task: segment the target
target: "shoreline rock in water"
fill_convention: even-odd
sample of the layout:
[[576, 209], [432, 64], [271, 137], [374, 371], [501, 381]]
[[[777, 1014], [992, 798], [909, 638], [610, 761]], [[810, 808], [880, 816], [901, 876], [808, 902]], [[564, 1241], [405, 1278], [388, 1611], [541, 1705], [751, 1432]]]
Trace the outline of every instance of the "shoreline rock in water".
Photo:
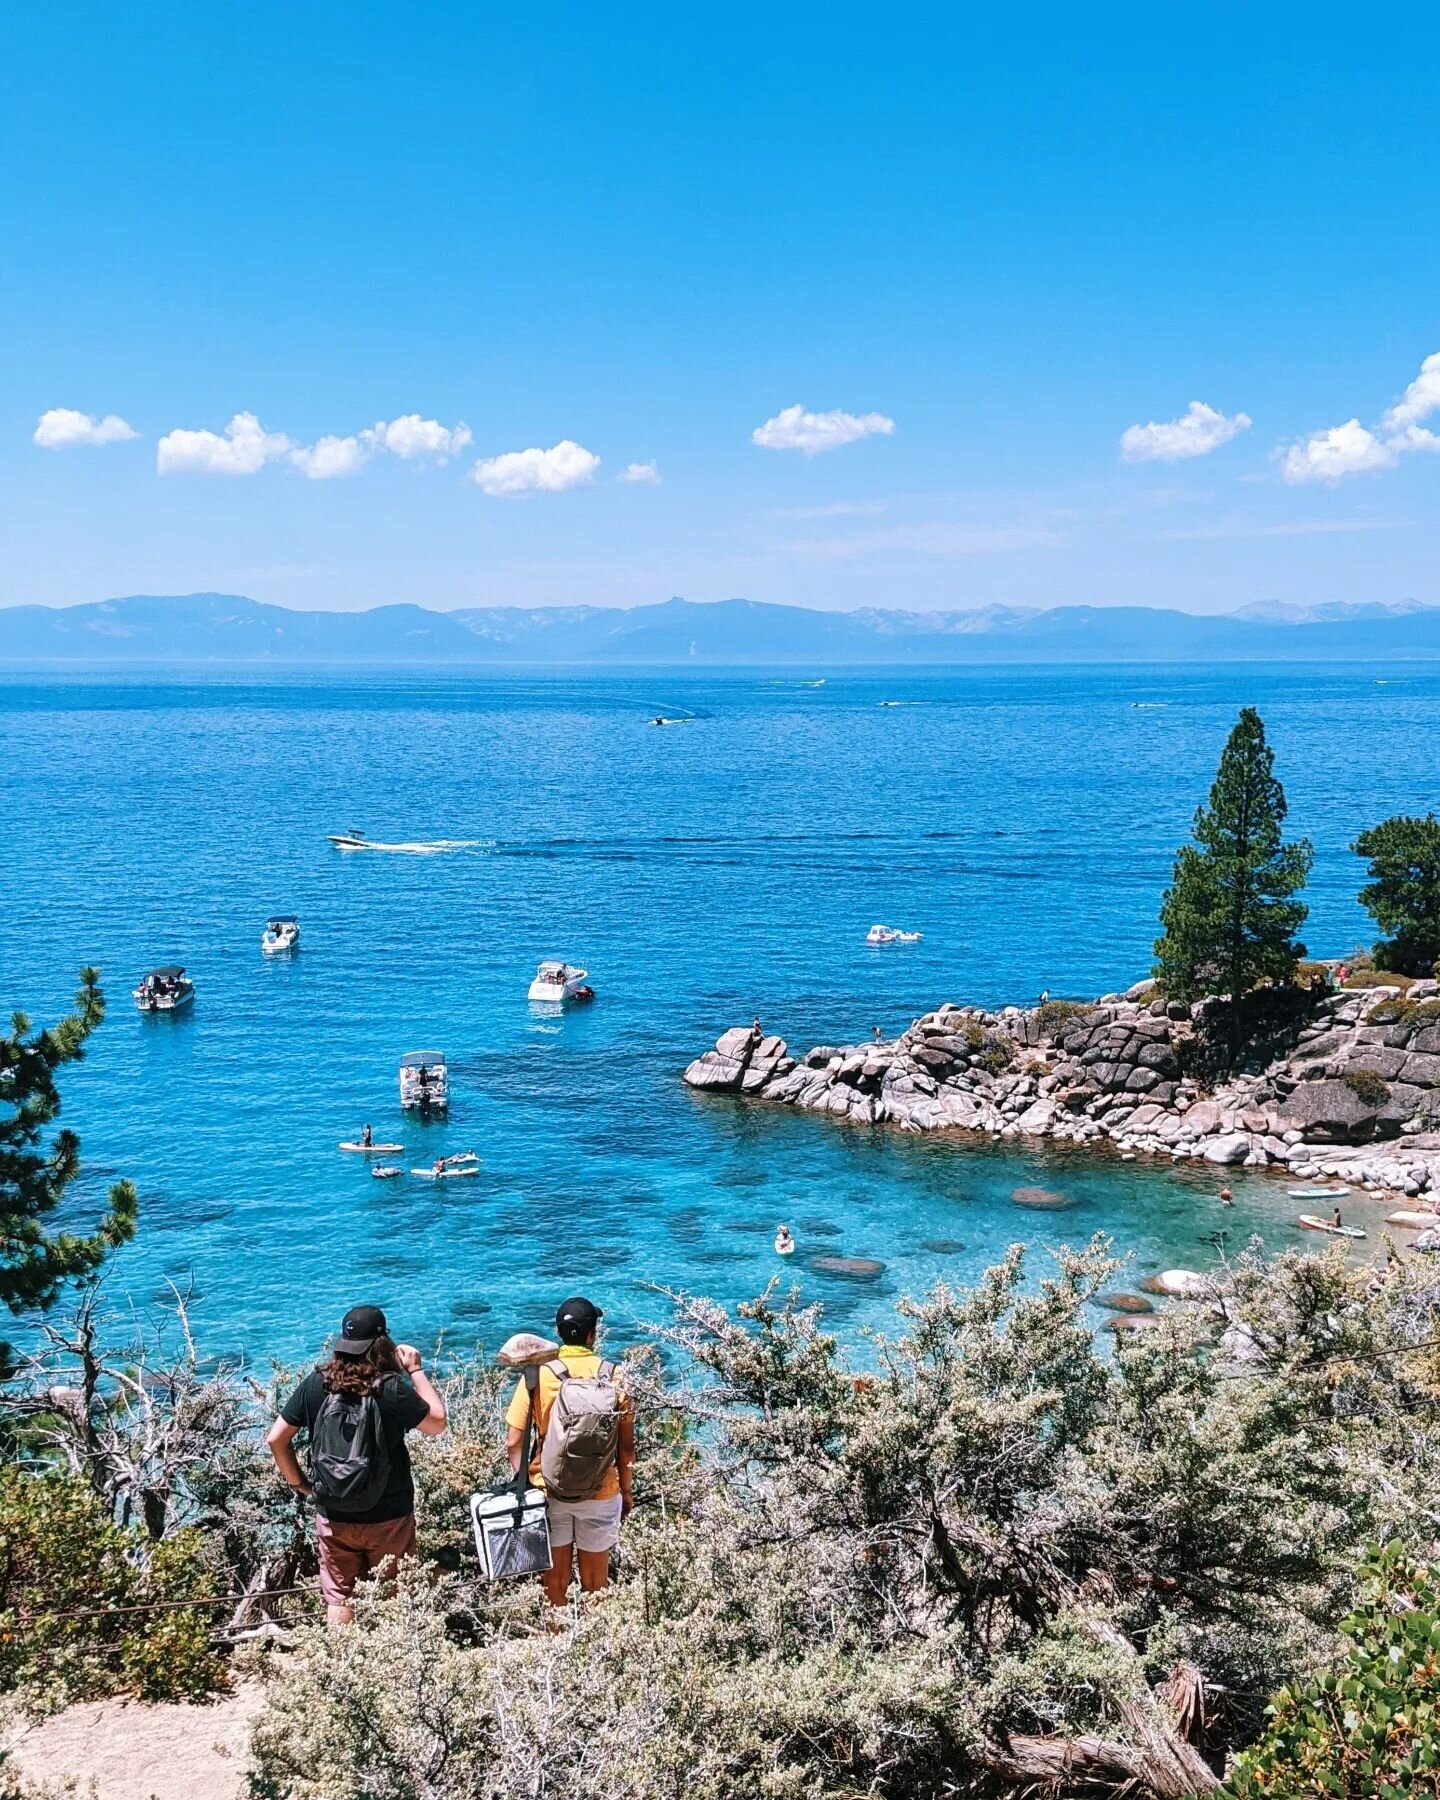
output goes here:
[[1296, 1003], [1271, 1033], [1269, 1054], [1212, 1086], [1205, 1080], [1203, 1048], [1191, 1008], [1157, 998], [1151, 982], [1088, 1006], [1009, 1007], [995, 1012], [948, 1003], [918, 1019], [894, 1041], [818, 1047], [793, 1058], [784, 1040], [742, 1027], [728, 1031], [684, 1072], [689, 1086], [832, 1114], [852, 1122], [921, 1131], [956, 1130], [1079, 1143], [1103, 1142], [1122, 1151], [1251, 1168], [1278, 1167], [1302, 1182], [1331, 1177], [1367, 1189], [1440, 1201], [1440, 1003], [1437, 984], [1295, 995]]

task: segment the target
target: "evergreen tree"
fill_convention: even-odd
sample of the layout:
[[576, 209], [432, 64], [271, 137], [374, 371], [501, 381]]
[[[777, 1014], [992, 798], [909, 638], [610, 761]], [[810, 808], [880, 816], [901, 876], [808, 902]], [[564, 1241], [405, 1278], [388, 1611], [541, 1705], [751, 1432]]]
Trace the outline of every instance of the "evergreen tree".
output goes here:
[[1286, 844], [1281, 834], [1287, 807], [1258, 711], [1244, 707], [1223, 751], [1207, 805], [1196, 812], [1192, 843], [1180, 848], [1161, 909], [1162, 936], [1157, 940], [1155, 973], [1167, 995], [1189, 1002], [1207, 995], [1226, 995], [1231, 1001], [1232, 1029], [1239, 1040], [1239, 999], [1260, 983], [1289, 980], [1305, 951], [1295, 936], [1309, 909], [1295, 897], [1309, 874], [1313, 853], [1308, 839]]
[[[43, 1132], [59, 1115], [61, 1104], [55, 1077], [60, 1066], [83, 1059], [85, 1042], [104, 1017], [105, 1003], [96, 969], [82, 969], [74, 1011], [54, 1027], [31, 1034], [30, 1020], [22, 1013], [14, 1013], [10, 1034], [0, 1038], [0, 1301], [15, 1314], [52, 1305], [67, 1280], [93, 1273], [110, 1250], [134, 1235], [138, 1203], [132, 1183], [124, 1180], [110, 1187], [107, 1210], [89, 1235], [47, 1230], [47, 1223], [80, 1171], [79, 1140], [72, 1131], [61, 1129], [47, 1148], [41, 1142]], [[9, 1364], [8, 1346], [0, 1342], [0, 1371]]]
[[1375, 962], [1386, 970], [1428, 976], [1440, 961], [1440, 822], [1430, 813], [1424, 817], [1395, 816], [1360, 834], [1351, 849], [1369, 861], [1371, 880], [1358, 897], [1387, 937], [1375, 946]]

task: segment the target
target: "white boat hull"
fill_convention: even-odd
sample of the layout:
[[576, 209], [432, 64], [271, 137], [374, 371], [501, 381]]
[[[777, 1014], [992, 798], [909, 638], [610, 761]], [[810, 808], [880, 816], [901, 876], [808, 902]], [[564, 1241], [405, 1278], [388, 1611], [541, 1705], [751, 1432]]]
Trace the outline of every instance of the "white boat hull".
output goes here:
[[136, 989], [135, 996], [138, 1010], [149, 1013], [173, 1013], [188, 1009], [194, 1003], [194, 988], [178, 995], [157, 996]]

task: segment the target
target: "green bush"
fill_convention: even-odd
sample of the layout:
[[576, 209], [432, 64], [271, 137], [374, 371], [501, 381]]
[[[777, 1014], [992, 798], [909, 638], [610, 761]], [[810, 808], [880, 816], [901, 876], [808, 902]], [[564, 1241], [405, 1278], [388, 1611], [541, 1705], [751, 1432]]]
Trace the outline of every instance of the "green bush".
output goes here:
[[1053, 1037], [1070, 1021], [1093, 1010], [1089, 1003], [1058, 999], [1044, 1001], [1037, 1009], [1036, 1017], [1041, 1034], [1047, 1037]]
[[1314, 1796], [1335, 1796], [1342, 1800], [1411, 1800], [1440, 1795], [1440, 1587], [1434, 1570], [1415, 1565], [1398, 1544], [1373, 1554], [1367, 1570], [1367, 1590], [1360, 1608], [1344, 1622], [1345, 1652], [1341, 1665], [1301, 1688], [1281, 1688], [1267, 1710], [1268, 1724], [1261, 1742], [1240, 1756], [1222, 1792], [1231, 1800], [1307, 1800]]
[[1397, 973], [1389, 973], [1373, 969], [1351, 969], [1341, 986], [1347, 990], [1365, 990], [1380, 987], [1397, 987], [1406, 991], [1413, 983], [1414, 977]]
[[1389, 1025], [1407, 1020], [1414, 1009], [1411, 1003], [1399, 997], [1390, 997], [1377, 1002], [1365, 1015], [1366, 1024]]
[[[56, 1473], [39, 1474], [12, 1468], [0, 1473], [0, 1689], [42, 1688], [59, 1701], [91, 1694], [126, 1693], [149, 1699], [193, 1698], [222, 1684], [225, 1670], [209, 1645], [213, 1616], [209, 1608], [152, 1607], [157, 1600], [213, 1596], [217, 1590], [204, 1562], [197, 1533], [183, 1530], [157, 1544], [112, 1523], [95, 1493], [80, 1479]], [[104, 1611], [144, 1606], [146, 1611]]]
[[1382, 1076], [1376, 1071], [1369, 1069], [1349, 1070], [1341, 1076], [1342, 1082], [1367, 1106], [1382, 1107], [1390, 1098], [1390, 1088]]

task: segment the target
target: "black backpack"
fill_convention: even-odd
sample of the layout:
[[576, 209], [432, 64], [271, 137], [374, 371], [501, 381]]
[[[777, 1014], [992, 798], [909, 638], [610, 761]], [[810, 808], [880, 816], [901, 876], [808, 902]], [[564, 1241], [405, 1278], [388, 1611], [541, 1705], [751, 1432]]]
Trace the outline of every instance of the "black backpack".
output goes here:
[[311, 1429], [309, 1453], [311, 1483], [316, 1500], [326, 1509], [355, 1515], [371, 1509], [380, 1501], [390, 1477], [391, 1459], [378, 1401], [374, 1392], [361, 1395], [327, 1392]]

